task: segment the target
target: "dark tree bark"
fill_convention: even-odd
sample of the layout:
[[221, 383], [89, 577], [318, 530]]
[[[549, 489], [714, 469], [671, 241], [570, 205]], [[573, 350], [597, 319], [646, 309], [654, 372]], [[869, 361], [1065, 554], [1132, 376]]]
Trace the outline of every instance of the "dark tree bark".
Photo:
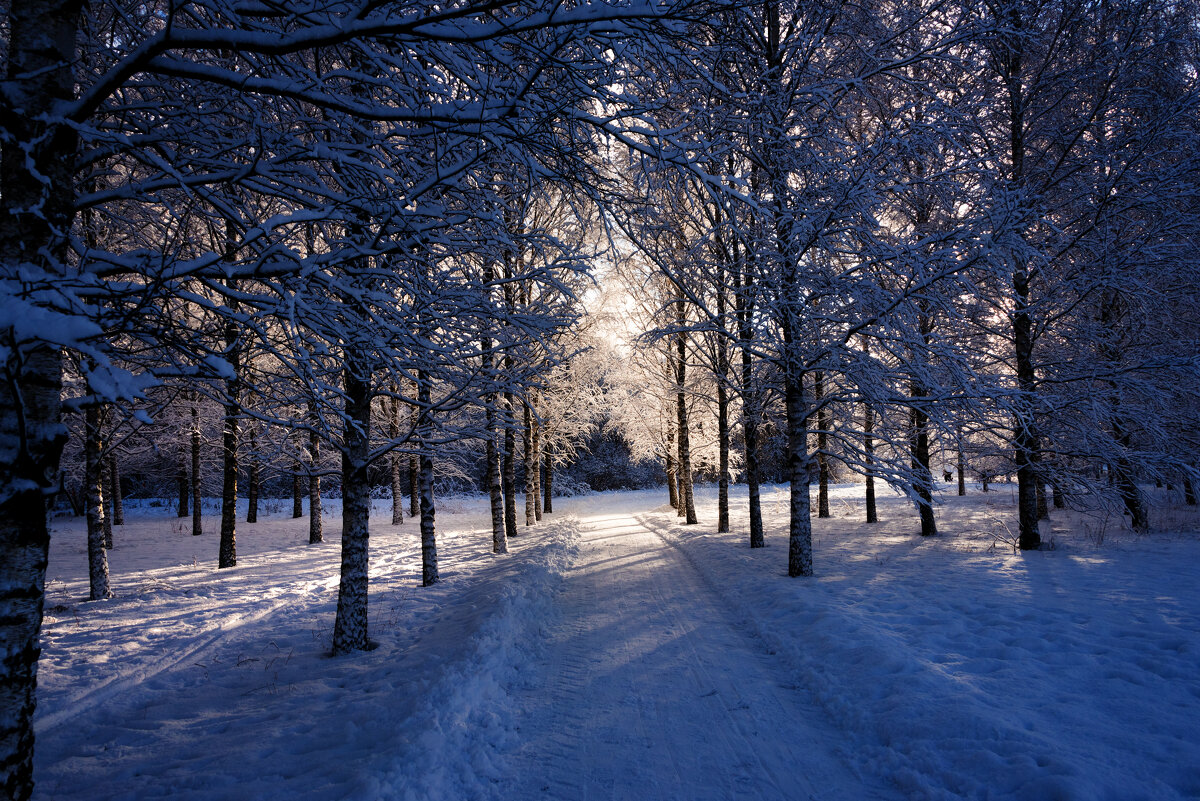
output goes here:
[[[515, 465], [516, 459], [516, 439], [515, 398], [511, 392], [505, 392], [504, 437], [504, 449], [502, 467], [502, 487], [504, 499], [505, 530], [506, 540], [517, 536]], [[513, 369], [512, 359], [506, 355], [505, 361], [507, 370]]]
[[121, 489], [121, 476], [119, 462], [115, 455], [108, 458], [108, 479], [109, 495], [113, 512], [112, 519], [112, 526], [124, 526], [123, 496]]
[[424, 371], [418, 371], [418, 402], [421, 410], [420, 427], [420, 475], [421, 509], [420, 525], [422, 550], [422, 586], [430, 586], [439, 580], [435, 522], [434, 491], [434, 469], [431, 448], [432, 435], [431, 404], [431, 381]]
[[[692, 525], [698, 522], [694, 502], [688, 409], [686, 401], [686, 366], [687, 336], [682, 330], [676, 337], [677, 424], [678, 428], [680, 488], [681, 492], [680, 499], [686, 525]], [[676, 322], [682, 328], [685, 323], [685, 302], [681, 299], [676, 302]]]
[[178, 498], [177, 518], [184, 518], [188, 516], [189, 510], [189, 485], [187, 471], [183, 466], [179, 466], [176, 477]]
[[321, 480], [318, 469], [319, 465], [321, 441], [317, 433], [314, 431], [309, 434], [309, 472], [308, 485], [309, 507], [309, 545], [323, 542], [323, 509], [321, 493]]
[[[729, 491], [730, 477], [729, 472], [730, 448], [729, 399], [728, 395], [729, 363], [728, 343], [724, 336], [720, 336], [716, 344], [717, 423], [718, 433], [718, 533], [726, 533], [730, 531], [729, 508]], [[717, 316], [722, 328], [725, 324], [727, 311], [726, 306], [725, 279], [722, 271], [717, 290]]]
[[752, 285], [749, 271], [743, 272], [743, 264], [739, 249], [735, 251], [734, 265], [735, 313], [738, 324], [738, 335], [741, 363], [741, 391], [743, 406], [742, 418], [745, 456], [745, 470], [748, 489], [749, 544], [751, 548], [763, 547], [765, 543], [761, 511], [760, 468], [758, 452], [758, 420], [759, 398], [753, 375], [753, 347], [752, 304], [750, 296]]
[[523, 457], [524, 479], [525, 509], [525, 526], [533, 526], [536, 520], [535, 510], [536, 484], [535, 476], [536, 466], [536, 459], [533, 448], [533, 417], [530, 405], [526, 402], [523, 406]]
[[[404, 503], [403, 494], [403, 476], [402, 455], [394, 449], [389, 456], [390, 477], [392, 501], [392, 525], [401, 525], [404, 519], [403, 510]], [[393, 443], [399, 440], [402, 410], [399, 398], [391, 399], [391, 412], [389, 424], [389, 436]]]
[[[932, 492], [934, 481], [931, 469], [929, 420], [926, 408], [929, 392], [918, 371], [914, 373], [910, 381], [910, 450], [911, 466], [914, 476], [914, 488], [920, 520], [922, 536], [935, 536], [937, 532], [932, 500]], [[919, 332], [926, 347], [931, 345], [934, 328], [933, 318], [929, 313], [925, 301], [920, 301], [919, 306]]]
[[543, 498], [544, 500], [544, 512], [547, 514], [553, 513], [553, 490], [554, 460], [552, 450], [547, 446], [543, 461], [544, 467]]
[[1054, 508], [1059, 509], [1065, 508], [1065, 496], [1061, 488], [1061, 484], [1056, 481], [1051, 485], [1053, 504]]
[[[493, 553], [507, 553], [508, 548], [505, 526], [504, 503], [500, 449], [498, 445], [497, 408], [500, 394], [490, 387], [485, 399], [485, 480], [489, 495], [492, 531]], [[494, 386], [495, 377], [495, 355], [493, 349], [493, 339], [486, 330], [481, 338], [482, 372], [484, 379]], [[490, 298], [492, 291], [490, 287], [495, 278], [494, 267], [489, 263], [485, 269], [484, 280]]]
[[[809, 410], [803, 387], [803, 372], [794, 362], [788, 366], [785, 377], [785, 402], [788, 436], [788, 449], [787, 460], [790, 485], [790, 504], [788, 576], [811, 576], [813, 571], [810, 482], [810, 466], [811, 458], [808, 452], [808, 433], [807, 422]], [[785, 333], [785, 348], [789, 344], [786, 339], [789, 335]]]
[[828, 410], [824, 403], [824, 371], [816, 371], [814, 375], [814, 401], [817, 406], [817, 450], [816, 457], [818, 465], [818, 518], [826, 519], [831, 517], [829, 502], [829, 483], [830, 473], [827, 455], [829, 415]]
[[241, 408], [240, 399], [241, 394], [239, 340], [237, 327], [231, 320], [225, 327], [226, 357], [231, 366], [234, 377], [227, 380], [225, 412], [222, 441], [223, 473], [222, 496], [222, 508], [218, 568], [228, 568], [236, 566], [236, 507], [238, 488], [238, 443]]
[[[414, 453], [409, 455], [408, 464], [409, 490], [410, 497], [409, 516], [415, 518], [421, 515], [420, 499], [420, 471], [419, 456]], [[412, 430], [416, 431], [420, 410], [414, 406], [410, 411], [410, 421]], [[417, 387], [414, 382], [414, 392]]]
[[111, 597], [107, 557], [104, 520], [105, 516], [102, 457], [103, 446], [101, 412], [93, 403], [85, 410], [85, 430], [84, 445], [85, 467], [84, 479], [87, 526], [87, 547], [89, 570], [90, 600], [97, 600]]
[[339, 590], [333, 640], [333, 652], [337, 654], [370, 649], [368, 622], [370, 487], [368, 469], [372, 393], [371, 388], [372, 367], [369, 355], [358, 347], [348, 346], [345, 354], [344, 379], [345, 409], [344, 440], [342, 454], [342, 542]]
[[676, 459], [676, 439], [675, 435], [676, 423], [674, 419], [668, 422], [666, 438], [666, 446], [665, 469], [669, 494], [669, 502], [672, 507], [678, 510], [683, 509], [679, 498]]
[[292, 518], [297, 519], [303, 516], [303, 489], [302, 466], [297, 462], [292, 478], [292, 497], [293, 503]]
[[910, 431], [911, 465], [914, 475], [914, 487], [920, 519], [922, 536], [934, 536], [937, 532], [932, 503], [932, 492], [933, 480], [930, 465], [928, 418], [922, 407], [925, 391], [919, 382], [913, 381], [910, 396], [914, 403], [910, 412]]
[[957, 436], [956, 445], [957, 491], [959, 496], [966, 496], [965, 468], [966, 469], [961, 429], [960, 429]]
[[1197, 505], [1197, 498], [1194, 483], [1190, 477], [1185, 476], [1183, 480], [1185, 499], [1185, 504], [1191, 506]]
[[730, 531], [729, 502], [730, 476], [729, 472], [730, 450], [730, 431], [728, 409], [729, 403], [728, 392], [724, 379], [719, 379], [717, 389], [717, 417], [719, 450], [718, 463], [718, 533], [726, 533]]
[[98, 465], [101, 490], [102, 520], [104, 547], [108, 549], [114, 548], [112, 504], [106, 488], [110, 485], [109, 472], [109, 460], [103, 458]]
[[249, 463], [247, 469], [247, 487], [248, 509], [246, 519], [246, 523], [256, 523], [258, 514], [260, 487], [260, 464], [257, 452], [257, 441], [255, 428], [250, 427], [248, 431]]
[[1046, 485], [1045, 481], [1039, 478], [1036, 483], [1037, 514], [1039, 520], [1049, 520], [1050, 517], [1047, 499]]
[[869, 525], [878, 522], [876, 500], [874, 466], [874, 408], [868, 403], [864, 403], [864, 438], [865, 470], [865, 491], [866, 521]]
[[191, 443], [191, 461], [192, 535], [197, 536], [202, 535], [202, 506], [200, 472], [201, 452], [199, 413], [197, 406], [194, 402], [191, 410], [192, 420]]
[[541, 485], [541, 470], [542, 458], [541, 435], [541, 425], [539, 420], [538, 393], [534, 392], [532, 398], [533, 405], [532, 414], [533, 479], [534, 516], [536, 521], [540, 522], [543, 515]]

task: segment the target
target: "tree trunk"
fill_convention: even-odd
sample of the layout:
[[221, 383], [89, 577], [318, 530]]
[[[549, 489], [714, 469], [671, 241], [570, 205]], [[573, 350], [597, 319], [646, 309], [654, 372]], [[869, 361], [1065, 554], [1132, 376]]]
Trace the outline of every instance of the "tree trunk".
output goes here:
[[99, 479], [101, 488], [102, 510], [102, 523], [104, 547], [111, 550], [114, 546], [112, 504], [107, 488], [111, 483], [109, 477], [109, 460], [101, 459], [98, 468], [100, 472]]
[[303, 516], [303, 489], [302, 466], [297, 462], [292, 478], [292, 497], [293, 503], [292, 518], [297, 519]]
[[544, 511], [547, 515], [553, 512], [553, 482], [554, 468], [553, 453], [548, 446], [543, 460], [544, 470], [543, 495], [544, 503]]
[[108, 458], [109, 493], [113, 513], [112, 522], [113, 526], [124, 526], [123, 498], [121, 488], [121, 474], [118, 460], [115, 455]]
[[[735, 315], [737, 319], [741, 366], [742, 423], [743, 427], [745, 468], [748, 491], [748, 509], [749, 543], [751, 549], [765, 546], [761, 510], [760, 469], [758, 453], [758, 394], [754, 385], [752, 344], [753, 338], [751, 290], [752, 286], [750, 272], [743, 269], [742, 250], [737, 248], [735, 239], [734, 264]], [[745, 254], [748, 258], [753, 255], [746, 250]]]
[[533, 420], [531, 406], [527, 402], [523, 406], [523, 458], [525, 505], [525, 523], [526, 527], [534, 525], [536, 519], [535, 508], [536, 485], [535, 478], [536, 462], [533, 450]]
[[829, 417], [827, 409], [824, 403], [824, 371], [817, 371], [814, 375], [814, 400], [817, 406], [817, 450], [816, 457], [818, 464], [818, 518], [826, 519], [831, 517], [829, 502], [829, 471], [827, 450], [828, 446], [828, 433]]
[[356, 347], [346, 347], [344, 377], [345, 408], [344, 439], [341, 462], [342, 492], [342, 539], [339, 589], [333, 639], [333, 652], [337, 654], [369, 649], [368, 624], [370, 486], [368, 471], [371, 412], [371, 364], [369, 355]]
[[874, 463], [874, 452], [875, 448], [873, 435], [874, 423], [874, 408], [868, 403], [864, 403], [864, 433], [865, 471], [865, 490], [866, 522], [871, 525], [878, 522], [876, 502]]
[[225, 405], [225, 413], [222, 442], [223, 469], [222, 508], [218, 568], [228, 568], [236, 566], [236, 513], [238, 470], [238, 446], [240, 410], [240, 367], [238, 333], [236, 326], [231, 321], [225, 328], [226, 355], [235, 376], [226, 382], [227, 401]]
[[314, 430], [309, 436], [309, 472], [308, 485], [309, 507], [309, 545], [323, 542], [323, 509], [321, 493], [321, 479], [319, 473], [320, 451], [320, 438]]
[[[679, 466], [681, 481], [681, 501], [686, 525], [695, 525], [698, 521], [694, 504], [692, 466], [691, 460], [689, 422], [686, 400], [686, 364], [687, 338], [686, 333], [681, 330], [676, 338], [677, 398], [679, 457]], [[686, 322], [684, 301], [680, 298], [676, 305], [676, 320], [681, 329]]]
[[1065, 508], [1065, 497], [1060, 484], [1061, 483], [1055, 482], [1051, 485], [1053, 502], [1054, 508], [1059, 509]]
[[533, 402], [532, 417], [533, 476], [533, 492], [535, 520], [540, 522], [543, 515], [541, 485], [541, 466], [542, 462], [541, 429], [538, 412], [538, 394], [535, 390], [532, 397]]
[[670, 505], [677, 510], [682, 509], [679, 497], [676, 458], [676, 439], [675, 435], [676, 423], [673, 419], [668, 421], [666, 440], [666, 447], [665, 468], [668, 487]]
[[[409, 492], [410, 499], [409, 516], [413, 518], [419, 517], [421, 512], [420, 505], [420, 466], [418, 454], [414, 453], [409, 455], [408, 464]], [[416, 430], [419, 418], [420, 410], [415, 405], [410, 411], [410, 423], [412, 430]], [[416, 385], [414, 381], [413, 387], [414, 395], [416, 392]]]
[[[1143, 497], [1137, 484], [1132, 462], [1124, 455], [1132, 444], [1128, 432], [1120, 418], [1114, 414], [1112, 426], [1114, 440], [1122, 450], [1122, 454], [1117, 460], [1114, 476], [1116, 487], [1130, 517], [1133, 530], [1139, 534], [1146, 533], [1149, 529], [1149, 521]], [[1111, 405], [1116, 409], [1116, 401]]]
[[202, 506], [200, 472], [201, 457], [200, 444], [200, 428], [198, 408], [194, 402], [191, 410], [192, 420], [191, 443], [191, 461], [192, 467], [191, 478], [192, 514], [192, 535], [197, 536], [202, 535]]
[[[505, 529], [506, 539], [517, 537], [515, 466], [516, 456], [516, 441], [515, 398], [511, 392], [505, 392], [505, 413], [504, 450], [502, 468], [502, 488], [504, 499]], [[512, 371], [513, 366], [511, 357], [506, 357], [506, 370]]]
[[928, 418], [923, 409], [925, 391], [920, 382], [914, 380], [910, 387], [910, 397], [914, 404], [910, 410], [911, 431], [910, 435], [911, 465], [914, 476], [914, 491], [917, 497], [917, 506], [920, 518], [922, 536], [934, 536], [937, 532], [932, 503], [932, 491], [933, 481], [930, 465], [930, 456]]
[[803, 374], [798, 365], [788, 364], [785, 376], [785, 402], [788, 439], [788, 472], [790, 484], [790, 505], [788, 571], [789, 576], [811, 576], [813, 571], [810, 482], [810, 456], [808, 452], [808, 438], [807, 419], [809, 410], [803, 391]]
[[431, 400], [431, 382], [424, 371], [418, 371], [418, 400], [421, 410], [420, 433], [420, 476], [421, 510], [420, 524], [422, 551], [422, 586], [429, 586], [437, 582], [439, 577], [436, 541], [434, 495], [434, 468], [430, 443], [432, 439]]
[[188, 516], [189, 510], [189, 487], [187, 471], [182, 465], [178, 469], [176, 478], [177, 484], [178, 501], [177, 518], [184, 518]]
[[[397, 450], [393, 450], [389, 456], [392, 503], [392, 525], [399, 525], [403, 524], [403, 475], [402, 456]], [[391, 402], [392, 412], [389, 425], [389, 436], [394, 446], [399, 439], [402, 409], [399, 398], [393, 398]]]
[[962, 434], [960, 428], [957, 439], [956, 465], [957, 469], [957, 488], [959, 496], [966, 496], [965, 470], [965, 459], [962, 440]]
[[[0, 382], [0, 485], [6, 492], [0, 501], [0, 652], [6, 656], [0, 662], [0, 797], [28, 801], [33, 791], [34, 717], [39, 635], [42, 619], [48, 547], [47, 500], [56, 485], [59, 459], [65, 438], [60, 423], [61, 367], [58, 349], [42, 346], [23, 349], [21, 365], [7, 364], [16, 377]], [[2, 158], [7, 162], [14, 147], [5, 147]], [[4, 254], [12, 259], [12, 248], [4, 248]], [[73, 162], [71, 152], [63, 157]], [[12, 260], [2, 266], [7, 271]]]
[[[486, 331], [481, 338], [482, 374], [490, 386], [484, 401], [485, 411], [485, 480], [489, 495], [491, 518], [493, 553], [508, 553], [505, 525], [504, 502], [500, 449], [498, 444], [497, 409], [500, 394], [493, 389], [496, 381], [493, 340]], [[490, 262], [485, 272], [485, 282], [489, 287], [496, 277]]]
[[729, 507], [729, 494], [730, 478], [729, 471], [730, 449], [730, 431], [728, 410], [729, 402], [725, 376], [719, 376], [717, 387], [717, 419], [719, 452], [718, 467], [719, 471], [718, 486], [718, 533], [726, 533], [730, 530]]
[[1045, 481], [1039, 478], [1036, 483], [1037, 514], [1039, 520], [1049, 520], [1049, 509], [1047, 499], [1046, 485]]
[[109, 571], [107, 559], [104, 522], [105, 512], [102, 454], [103, 448], [101, 414], [95, 404], [90, 404], [85, 411], [85, 436], [84, 440], [85, 474], [84, 479], [87, 528], [87, 545], [90, 591], [89, 600], [105, 599], [112, 596], [109, 580]]
[[487, 405], [486, 412], [486, 482], [488, 487], [491, 515], [493, 546], [493, 553], [508, 553], [505, 522], [504, 503], [499, 449], [497, 445], [498, 432], [496, 428], [494, 406], [496, 399], [494, 392]]
[[247, 469], [247, 487], [248, 509], [246, 519], [246, 523], [256, 523], [258, 514], [260, 487], [260, 465], [257, 450], [257, 439], [254, 427], [250, 427], [248, 431], [249, 463]]
[[[13, 801], [26, 801], [33, 793], [33, 720], [49, 535], [46, 503], [58, 485], [61, 454], [66, 438], [61, 422], [62, 361], [59, 347], [34, 340], [5, 350], [0, 365], [5, 380], [0, 381], [0, 655], [0, 795]], [[62, 111], [74, 96], [74, 61], [80, 3], [76, 0], [7, 3], [4, 142], [0, 153], [0, 277], [9, 292], [20, 286], [26, 275], [41, 273], [51, 280], [62, 274], [75, 201], [76, 136]], [[0, 342], [22, 342], [28, 328], [16, 332], [12, 321], [0, 325]]]

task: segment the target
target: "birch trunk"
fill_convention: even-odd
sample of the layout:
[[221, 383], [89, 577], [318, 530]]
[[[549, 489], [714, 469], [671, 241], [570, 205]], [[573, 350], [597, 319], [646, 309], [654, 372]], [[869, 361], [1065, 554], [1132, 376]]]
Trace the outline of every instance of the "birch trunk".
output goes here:
[[111, 499], [105, 489], [109, 484], [109, 461], [103, 458], [98, 464], [101, 492], [103, 540], [105, 549], [112, 549], [114, 545], [111, 504]]
[[[685, 524], [692, 525], [698, 522], [694, 504], [688, 413], [685, 394], [686, 382], [686, 357], [687, 341], [686, 334], [681, 331], [676, 338], [677, 399], [677, 417], [679, 452], [680, 494], [681, 510], [685, 519]], [[677, 323], [682, 327], [685, 321], [684, 301], [678, 300], [676, 306]]]
[[[6, 352], [0, 363], [4, 378], [0, 383], [0, 655], [0, 796], [17, 801], [26, 801], [33, 793], [33, 720], [49, 535], [46, 503], [59, 484], [59, 465], [66, 434], [61, 422], [62, 361], [59, 347], [33, 340]], [[71, 230], [75, 199], [73, 173], [77, 163], [75, 131], [64, 121], [63, 110], [74, 96], [73, 68], [80, 3], [76, 0], [7, 3], [4, 138], [0, 156], [0, 279], [8, 288], [19, 286], [23, 276], [40, 272], [52, 279], [61, 274], [66, 251], [65, 233]], [[26, 336], [13, 330], [11, 323], [0, 328], [0, 342], [19, 341]]]
[[829, 502], [829, 472], [827, 451], [828, 445], [828, 433], [829, 415], [824, 402], [824, 375], [822, 371], [817, 371], [814, 375], [814, 400], [817, 406], [817, 450], [816, 457], [818, 464], [818, 518], [826, 519], [831, 517]]
[[536, 486], [535, 472], [536, 468], [536, 462], [533, 450], [533, 415], [529, 403], [524, 403], [523, 408], [523, 457], [524, 479], [525, 509], [525, 527], [533, 526], [536, 520], [535, 508]]
[[552, 451], [548, 445], [543, 459], [544, 469], [543, 497], [544, 499], [544, 511], [547, 515], [553, 512], [553, 488], [554, 460]]
[[222, 443], [223, 481], [222, 486], [222, 506], [218, 568], [228, 568], [236, 566], [236, 507], [238, 487], [238, 445], [240, 414], [240, 367], [238, 333], [236, 326], [231, 322], [225, 326], [226, 357], [231, 366], [234, 377], [227, 381]]
[[[404, 501], [403, 496], [403, 480], [402, 455], [394, 449], [389, 456], [390, 478], [392, 501], [392, 525], [401, 525], [404, 519], [403, 510]], [[391, 403], [392, 411], [389, 424], [389, 436], [394, 444], [399, 440], [402, 410], [399, 398], [392, 398]]]
[[785, 377], [785, 403], [788, 438], [788, 472], [790, 484], [790, 504], [788, 570], [789, 576], [811, 576], [813, 571], [810, 481], [810, 456], [808, 450], [808, 437], [807, 420], [809, 411], [803, 388], [802, 371], [796, 366], [790, 364]]
[[368, 470], [371, 409], [371, 365], [368, 354], [355, 347], [346, 347], [344, 368], [345, 418], [341, 465], [342, 491], [342, 544], [339, 588], [332, 651], [336, 654], [369, 649], [368, 626], [368, 597], [370, 488]]
[[192, 510], [192, 535], [197, 536], [202, 535], [202, 504], [200, 475], [201, 455], [200, 428], [198, 407], [193, 403], [192, 409], [191, 454], [192, 471], [191, 480]]
[[123, 499], [121, 489], [121, 474], [118, 460], [115, 455], [108, 458], [108, 485], [113, 515], [112, 526], [124, 526], [124, 518]]
[[[505, 392], [505, 416], [504, 449], [502, 469], [502, 488], [504, 499], [505, 532], [507, 540], [517, 536], [515, 469], [516, 436], [515, 431], [515, 398], [511, 392]], [[506, 367], [509, 371], [513, 367], [511, 357], [506, 357]]]
[[[408, 464], [408, 469], [410, 501], [409, 516], [415, 518], [421, 515], [420, 499], [420, 471], [419, 456], [414, 453], [409, 455]], [[410, 423], [413, 431], [417, 429], [420, 411], [415, 405], [410, 411]], [[413, 387], [414, 395], [416, 392], [416, 385], [414, 381]]]
[[866, 520], [868, 524], [878, 523], [876, 500], [874, 466], [874, 452], [875, 448], [873, 435], [874, 423], [874, 408], [868, 403], [864, 403], [864, 438], [865, 470], [865, 492]]
[[748, 259], [754, 257], [751, 253], [738, 248], [735, 240], [734, 274], [733, 278], [735, 310], [738, 328], [738, 341], [740, 353], [740, 389], [742, 400], [742, 423], [743, 429], [745, 470], [748, 492], [748, 510], [749, 544], [751, 548], [765, 547], [761, 510], [760, 469], [758, 453], [758, 396], [754, 382], [752, 353], [754, 333], [752, 322], [753, 305], [751, 294], [753, 287], [750, 271], [744, 268], [743, 255]]
[[249, 463], [247, 469], [247, 489], [248, 507], [246, 519], [246, 523], [256, 523], [258, 514], [260, 487], [260, 465], [257, 452], [257, 441], [255, 429], [251, 426], [248, 431]]
[[314, 430], [309, 436], [309, 464], [310, 468], [308, 481], [309, 511], [309, 545], [323, 542], [323, 511], [321, 491], [321, 479], [319, 474], [320, 450], [320, 438]]
[[84, 445], [85, 467], [84, 483], [87, 527], [87, 547], [89, 570], [90, 600], [97, 600], [111, 597], [105, 537], [105, 506], [103, 484], [102, 452], [103, 448], [101, 414], [94, 404], [88, 406], [85, 412], [85, 434]]
[[439, 580], [436, 540], [434, 496], [434, 469], [430, 443], [432, 439], [431, 400], [431, 381], [424, 371], [418, 371], [418, 401], [421, 411], [420, 432], [420, 475], [421, 509], [420, 523], [422, 554], [422, 586], [430, 586]]

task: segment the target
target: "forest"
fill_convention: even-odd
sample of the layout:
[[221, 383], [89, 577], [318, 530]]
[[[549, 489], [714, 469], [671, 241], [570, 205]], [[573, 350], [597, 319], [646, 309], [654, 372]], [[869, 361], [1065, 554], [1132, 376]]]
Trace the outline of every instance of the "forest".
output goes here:
[[683, 526], [705, 525], [767, 555], [799, 583], [822, 577], [821, 525], [851, 496], [860, 532], [897, 513], [918, 539], [938, 538], [944, 500], [1012, 487], [1001, 528], [1017, 556], [1049, 551], [1054, 515], [1104, 514], [1118, 530], [1146, 537], [1198, 504], [1200, 411], [1200, 12], [1192, 0], [805, 0], [461, 0], [420, 4], [359, 0], [2, 0], [0, 107], [0, 781], [9, 799], [33, 798], [35, 709], [52, 528], [71, 515], [85, 521], [87, 600], [101, 603], [125, 591], [108, 572], [128, 503], [153, 503], [226, 571], [240, 570], [238, 534], [267, 516], [303, 520], [307, 544], [323, 543], [333, 510], [339, 551], [328, 652], [361, 659], [378, 645], [367, 616], [381, 526], [413, 526], [423, 588], [440, 582], [438, 500], [477, 493], [486, 507], [476, 548], [502, 556], [566, 500], [602, 490], [656, 490]]

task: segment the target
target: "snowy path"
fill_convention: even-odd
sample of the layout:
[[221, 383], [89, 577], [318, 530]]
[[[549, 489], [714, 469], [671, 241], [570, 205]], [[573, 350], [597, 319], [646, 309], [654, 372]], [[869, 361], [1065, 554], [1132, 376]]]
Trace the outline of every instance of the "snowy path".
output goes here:
[[625, 513], [584, 517], [578, 560], [565, 577], [559, 600], [562, 613], [537, 668], [545, 686], [528, 688], [516, 701], [520, 746], [512, 757], [517, 778], [502, 796], [529, 799], [760, 799], [885, 798], [894, 796], [848, 769], [829, 745], [832, 733], [789, 683], [786, 673], [764, 646], [723, 610], [719, 600], [680, 552]]

